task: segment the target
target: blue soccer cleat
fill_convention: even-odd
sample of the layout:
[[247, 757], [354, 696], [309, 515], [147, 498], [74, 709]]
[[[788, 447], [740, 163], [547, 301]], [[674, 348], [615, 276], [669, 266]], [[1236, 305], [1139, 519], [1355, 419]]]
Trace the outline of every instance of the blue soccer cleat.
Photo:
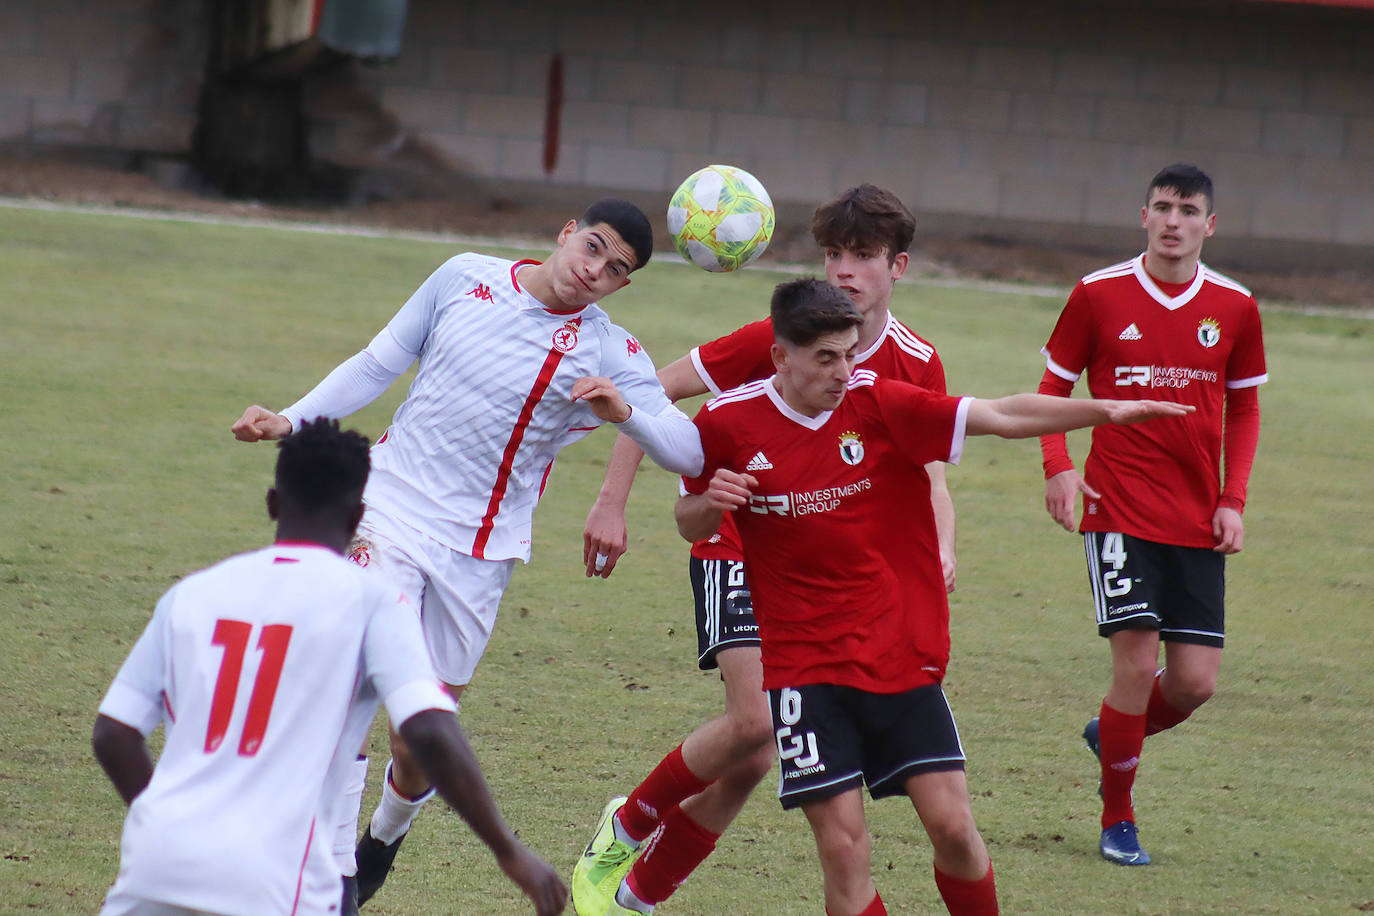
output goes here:
[[1104, 859], [1115, 864], [1129, 866], [1142, 866], [1150, 864], [1151, 860], [1149, 855], [1139, 844], [1136, 825], [1132, 822], [1123, 820], [1102, 831], [1099, 849]]

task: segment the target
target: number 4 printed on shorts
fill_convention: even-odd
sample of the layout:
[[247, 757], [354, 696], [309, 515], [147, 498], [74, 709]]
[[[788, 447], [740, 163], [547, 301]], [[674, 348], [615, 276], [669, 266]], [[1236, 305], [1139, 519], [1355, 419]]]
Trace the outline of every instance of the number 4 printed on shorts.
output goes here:
[[[224, 651], [212, 701], [204, 749], [206, 753], [214, 753], [222, 744], [233, 713], [243, 663], [254, 625], [243, 621], [221, 619], [216, 622], [211, 644], [224, 647]], [[266, 729], [292, 631], [291, 625], [276, 624], [263, 627], [257, 648], [262, 652], [262, 659], [256, 676], [238, 749], [239, 756], [252, 757], [258, 752]]]

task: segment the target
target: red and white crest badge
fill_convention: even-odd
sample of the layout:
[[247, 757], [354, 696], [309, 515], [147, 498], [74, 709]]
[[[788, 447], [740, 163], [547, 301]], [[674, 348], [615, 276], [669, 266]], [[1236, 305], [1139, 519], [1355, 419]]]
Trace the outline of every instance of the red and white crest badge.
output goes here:
[[1197, 339], [1204, 348], [1212, 348], [1220, 342], [1221, 336], [1219, 323], [1216, 319], [1208, 317], [1201, 320], [1197, 329]]
[[576, 348], [578, 342], [579, 324], [573, 321], [567, 322], [553, 334], [552, 341], [553, 347], [563, 353], [567, 353]]
[[860, 435], [853, 431], [844, 431], [839, 438], [839, 449], [842, 460], [850, 466], [855, 466], [863, 460], [864, 454], [864, 447]]

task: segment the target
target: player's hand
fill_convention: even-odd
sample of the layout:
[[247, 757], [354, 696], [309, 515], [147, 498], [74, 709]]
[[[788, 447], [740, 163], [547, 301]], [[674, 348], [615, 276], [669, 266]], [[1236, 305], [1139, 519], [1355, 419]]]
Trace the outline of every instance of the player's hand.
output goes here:
[[1212, 520], [1212, 530], [1215, 542], [1214, 551], [1226, 554], [1239, 553], [1243, 549], [1244, 527], [1241, 513], [1231, 507], [1219, 507], [1215, 510]]
[[599, 576], [604, 579], [611, 575], [619, 558], [627, 552], [628, 534], [624, 511], [603, 507], [599, 499], [590, 510], [584, 529], [584, 547], [583, 556], [587, 577]]
[[947, 593], [952, 593], [956, 588], [956, 569], [957, 565], [955, 556], [942, 550], [940, 553], [940, 557], [944, 581]]
[[568, 896], [568, 889], [555, 869], [523, 846], [518, 844], [510, 856], [498, 860], [503, 871], [511, 881], [521, 888], [534, 904], [536, 913], [540, 916], [553, 916], [564, 911]]
[[1069, 532], [1075, 529], [1075, 506], [1078, 494], [1083, 493], [1094, 499], [1100, 499], [1101, 495], [1084, 481], [1076, 469], [1071, 468], [1046, 479], [1045, 500], [1046, 509], [1054, 520]]
[[1147, 400], [1115, 400], [1105, 402], [1109, 420], [1112, 424], [1127, 425], [1155, 418], [1174, 417], [1183, 417], [1196, 411], [1195, 406], [1172, 402]]
[[572, 387], [572, 401], [584, 400], [596, 416], [604, 422], [619, 423], [629, 420], [631, 409], [613, 382], [607, 377], [584, 377], [577, 380]]
[[231, 427], [231, 431], [239, 441], [254, 442], [261, 440], [276, 440], [292, 433], [292, 425], [289, 420], [259, 405], [251, 405]]
[[748, 504], [752, 491], [758, 487], [758, 480], [751, 475], [737, 473], [724, 468], [717, 468], [704, 494], [712, 507], [728, 513]]

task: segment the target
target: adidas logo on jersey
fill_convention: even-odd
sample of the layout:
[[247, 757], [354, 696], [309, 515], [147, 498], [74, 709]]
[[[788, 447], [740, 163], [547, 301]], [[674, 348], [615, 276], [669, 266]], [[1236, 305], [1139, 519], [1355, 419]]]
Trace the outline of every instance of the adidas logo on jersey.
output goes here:
[[768, 470], [774, 467], [760, 450], [748, 463], [745, 470], [749, 471]]
[[1125, 341], [1141, 340], [1143, 336], [1134, 322], [1132, 323], [1119, 334], [1119, 339]]

